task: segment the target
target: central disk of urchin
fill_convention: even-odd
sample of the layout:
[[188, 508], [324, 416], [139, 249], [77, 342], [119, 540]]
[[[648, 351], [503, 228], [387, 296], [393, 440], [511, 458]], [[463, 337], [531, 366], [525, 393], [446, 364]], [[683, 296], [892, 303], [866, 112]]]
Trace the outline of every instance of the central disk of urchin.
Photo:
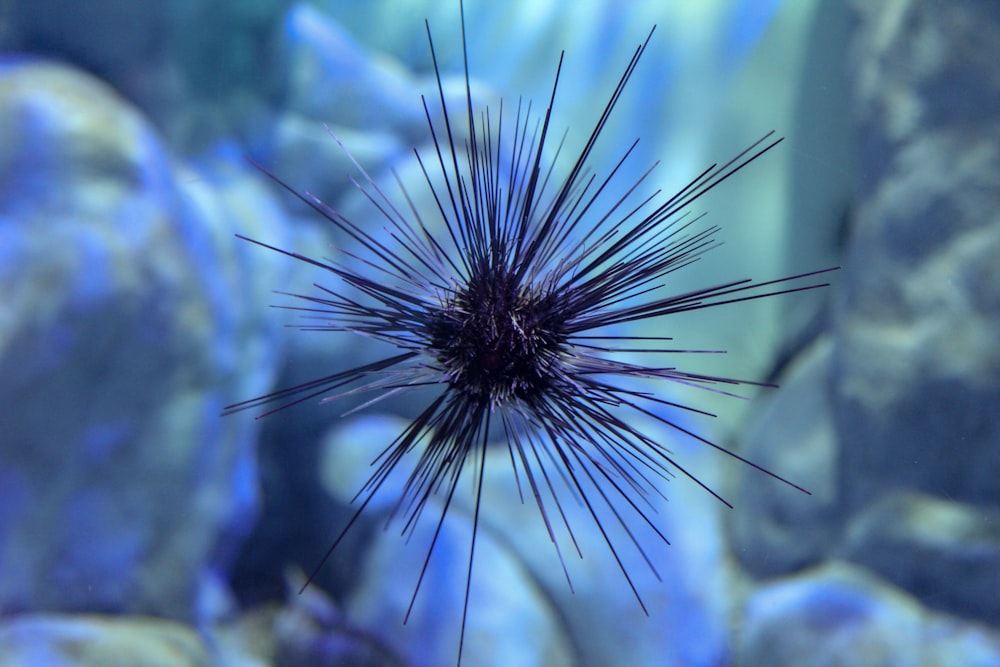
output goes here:
[[431, 320], [430, 352], [443, 367], [452, 388], [475, 400], [499, 406], [512, 399], [530, 402], [544, 393], [558, 374], [559, 356], [567, 337], [562, 331], [563, 322], [551, 296], [538, 289], [521, 285], [507, 267], [491, 267], [476, 273], [466, 284], [449, 295]]

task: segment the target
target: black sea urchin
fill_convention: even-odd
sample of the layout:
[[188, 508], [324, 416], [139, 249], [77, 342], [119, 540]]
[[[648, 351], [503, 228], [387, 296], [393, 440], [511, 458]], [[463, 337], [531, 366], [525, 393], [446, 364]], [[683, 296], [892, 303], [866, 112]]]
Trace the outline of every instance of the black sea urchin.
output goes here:
[[[410, 531], [432, 495], [443, 498], [435, 542], [463, 473], [470, 467], [476, 492], [458, 654], [461, 659], [487, 449], [491, 430], [502, 429], [515, 478], [525, 480], [562, 562], [557, 521], [576, 543], [552, 481], [555, 471], [588, 511], [644, 612], [645, 606], [600, 516], [612, 516], [622, 527], [639, 520], [666, 541], [648, 508], [648, 496], [658, 493], [656, 478], [680, 472], [729, 505], [675, 460], [669, 450], [632, 425], [636, 414], [652, 418], [796, 488], [801, 488], [692, 432], [660, 413], [663, 406], [706, 414], [696, 408], [666, 400], [648, 390], [650, 382], [663, 381], [719, 391], [749, 382], [688, 372], [664, 361], [700, 350], [670, 348], [666, 336], [638, 337], [618, 325], [662, 318], [672, 314], [823, 287], [811, 278], [833, 268], [761, 282], [737, 280], [678, 294], [669, 293], [664, 280], [717, 245], [717, 227], [700, 227], [683, 209], [781, 142], [769, 133], [724, 164], [710, 166], [670, 198], [636, 193], [651, 172], [622, 186], [615, 177], [638, 141], [625, 149], [619, 162], [600, 175], [588, 165], [591, 152], [653, 34], [637, 47], [588, 138], [563, 178], [553, 176], [562, 145], [550, 152], [550, 120], [562, 65], [560, 56], [548, 106], [539, 120], [532, 117], [530, 104], [518, 104], [511, 123], [502, 110], [473, 112], [463, 14], [462, 32], [465, 73], [465, 109], [457, 113], [447, 106], [429, 25], [425, 21], [441, 107], [440, 121], [424, 98], [424, 108], [435, 151], [428, 157], [415, 152], [436, 208], [418, 212], [404, 188], [405, 207], [398, 207], [357, 164], [364, 178], [357, 185], [387, 225], [388, 237], [378, 237], [307, 193], [300, 193], [271, 175], [358, 245], [355, 265], [322, 261], [246, 239], [331, 273], [341, 287], [319, 287], [316, 294], [291, 294], [312, 322], [304, 328], [353, 333], [379, 340], [395, 349], [384, 358], [227, 407], [226, 413], [277, 403], [267, 414], [313, 398], [372, 392], [376, 398], [417, 387], [435, 386], [441, 391], [376, 459], [371, 477], [358, 494], [359, 506], [316, 569], [321, 567], [397, 465], [410, 453], [417, 458], [394, 512]], [[413, 594], [415, 599], [435, 545], [432, 541]], [[626, 526], [633, 548], [643, 548]], [[467, 139], [458, 139], [461, 122]]]

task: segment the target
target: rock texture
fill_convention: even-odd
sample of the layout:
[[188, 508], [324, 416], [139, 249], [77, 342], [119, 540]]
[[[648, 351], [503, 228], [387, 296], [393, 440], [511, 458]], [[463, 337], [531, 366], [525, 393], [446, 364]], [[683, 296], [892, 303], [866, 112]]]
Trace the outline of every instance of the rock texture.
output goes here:
[[938, 3], [911, 1], [888, 7], [858, 4], [860, 28], [854, 50], [857, 121], [862, 160], [859, 204], [838, 308], [834, 390], [836, 427], [843, 446], [841, 484], [845, 504], [851, 512], [895, 488], [908, 488], [975, 504], [1000, 505], [1000, 487], [993, 472], [1000, 466], [1000, 418], [994, 406], [1000, 404], [1000, 349], [996, 334], [1000, 313], [1000, 214], [996, 205], [1000, 191], [995, 175], [1000, 169], [1000, 74], [994, 66], [1000, 56], [1000, 15], [981, 2]]
[[751, 420], [743, 434], [741, 453], [751, 460], [794, 481], [813, 494], [808, 496], [786, 485], [765, 481], [750, 471], [741, 471], [736, 492], [736, 510], [728, 515], [732, 547], [744, 568], [755, 577], [768, 577], [795, 571], [822, 561], [839, 540], [840, 509], [837, 483], [838, 447], [830, 407], [830, 378], [833, 343], [825, 335], [800, 355], [779, 381], [781, 386]]
[[[1000, 112], [1000, 16], [985, 3], [910, 0], [894, 3], [853, 3], [853, 33], [848, 64], [859, 162], [857, 192], [843, 274], [835, 292], [834, 327], [780, 380], [786, 387], [745, 438], [746, 452], [798, 470], [805, 485], [819, 491], [817, 498], [794, 501], [766, 488], [755, 498], [747, 484], [741, 494], [751, 510], [733, 522], [733, 548], [745, 569], [757, 577], [786, 578], [761, 582], [746, 607], [746, 632], [738, 653], [745, 664], [792, 665], [990, 665], [998, 662], [1000, 522], [1000, 488], [994, 471], [1000, 466], [1000, 327]], [[824, 560], [834, 565], [803, 570]]]
[[0, 624], [0, 667], [20, 667], [35, 666], [58, 667], [205, 667], [215, 664], [203, 641], [193, 629], [176, 622], [157, 619], [83, 615], [40, 614], [4, 619]]
[[[262, 264], [253, 279], [242, 274], [243, 248], [238, 247], [229, 226], [247, 212], [239, 206], [278, 213], [269, 195], [232, 171], [215, 175], [215, 195], [204, 179], [177, 168], [147, 122], [105, 85], [76, 70], [28, 60], [14, 60], [0, 66], [0, 260], [0, 379], [0, 570], [0, 611], [50, 610], [148, 613], [190, 619], [203, 614], [202, 600], [248, 527], [257, 501], [253, 424], [219, 418], [220, 409], [237, 393], [262, 391], [271, 382], [274, 326], [262, 324], [256, 304], [279, 273]], [[246, 220], [245, 232], [259, 224]]]
[[1000, 662], [1000, 633], [981, 627], [958, 624], [946, 617], [925, 613], [918, 601], [862, 570], [839, 563], [831, 564], [761, 588], [751, 596], [745, 609], [746, 617], [737, 641], [740, 664], [806, 667], [943, 667], [956, 665], [984, 667]]
[[[552, 498], [541, 492], [566, 562], [565, 573], [525, 481], [523, 504], [510, 472], [510, 452], [498, 441], [487, 456], [469, 608], [466, 657], [471, 665], [578, 665], [585, 667], [611, 664], [716, 665], [728, 655], [725, 598], [729, 585], [721, 540], [721, 504], [694, 484], [670, 484], [665, 491], [671, 501], [653, 497], [648, 511], [673, 544], [667, 545], [619, 502], [621, 515], [659, 574], [655, 574], [598, 496], [593, 501], [609, 537], [596, 529], [593, 518], [550, 464], [548, 472], [581, 554], [564, 530]], [[420, 665], [446, 662], [454, 655], [463, 599], [474, 499], [471, 485], [460, 484], [443, 528], [410, 620], [405, 627], [398, 624], [409, 604], [441, 505], [437, 499], [431, 500], [411, 540], [401, 538], [402, 521], [385, 524], [408, 474], [404, 463], [397, 472], [389, 476], [357, 528], [370, 531], [375, 542], [364, 546], [360, 562], [338, 561], [357, 573], [344, 610], [359, 625], [370, 628]], [[372, 443], [391, 442], [406, 421], [372, 415], [353, 418], [331, 432], [325, 444], [322, 475], [331, 494], [347, 502], [359, 491], [371, 475]], [[718, 486], [718, 458], [697, 443], [687, 443], [657, 424], [645, 423], [640, 426], [675, 451], [708, 484]], [[635, 594], [619, 568], [625, 568], [636, 588]], [[650, 615], [645, 615], [634, 595], [639, 594]], [[498, 637], [518, 637], [517, 643], [498, 642]], [[611, 553], [605, 539], [613, 542], [620, 562]]]

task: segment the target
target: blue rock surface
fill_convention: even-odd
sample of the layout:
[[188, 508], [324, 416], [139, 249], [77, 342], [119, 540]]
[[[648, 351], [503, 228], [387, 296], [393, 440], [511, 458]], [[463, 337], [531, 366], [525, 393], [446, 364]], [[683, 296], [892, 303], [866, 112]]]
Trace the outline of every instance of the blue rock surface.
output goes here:
[[[747, 572], [764, 579], [750, 599], [741, 659], [748, 664], [985, 665], [1000, 663], [997, 651], [998, 484], [993, 473], [999, 462], [1000, 346], [997, 339], [1000, 236], [997, 171], [1000, 167], [1000, 83], [995, 66], [1000, 23], [997, 14], [978, 2], [939, 3], [911, 0], [893, 5], [853, 2], [848, 78], [858, 164], [843, 276], [835, 291], [832, 326], [820, 336], [809, 355], [783, 368], [783, 391], [744, 434], [744, 451], [767, 464], [787, 463], [818, 496], [793, 504], [783, 491], [746, 484], [740, 492], [748, 510], [732, 521], [734, 551]], [[845, 576], [843, 560], [853, 563]]]
[[241, 268], [247, 251], [230, 235], [237, 219], [246, 231], [264, 223], [261, 218], [242, 218], [251, 210], [279, 232], [282, 218], [269, 193], [249, 183], [238, 171], [220, 172], [211, 188], [206, 177], [177, 166], [146, 120], [104, 84], [76, 69], [21, 58], [0, 64], [0, 115], [4, 139], [0, 147], [0, 290], [4, 295], [0, 331], [0, 507], [0, 608], [4, 611], [49, 610], [147, 613], [191, 620], [199, 615], [199, 593], [209, 588], [251, 524], [258, 499], [254, 424], [218, 418], [221, 408], [235, 395], [263, 390], [272, 381], [275, 326], [263, 322], [257, 304], [280, 274], [262, 263], [252, 275]]

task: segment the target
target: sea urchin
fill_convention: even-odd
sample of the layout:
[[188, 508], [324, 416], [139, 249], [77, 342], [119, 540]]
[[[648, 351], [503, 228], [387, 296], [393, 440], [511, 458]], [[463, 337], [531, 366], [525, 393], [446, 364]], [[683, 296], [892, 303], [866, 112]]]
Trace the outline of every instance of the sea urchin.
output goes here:
[[[634, 426], [637, 414], [656, 420], [792, 486], [799, 487], [696, 434], [664, 415], [663, 407], [708, 414], [650, 392], [649, 385], [658, 381], [724, 391], [744, 381], [684, 371], [666, 360], [705, 350], [670, 348], [667, 336], [635, 337], [624, 324], [662, 320], [672, 314], [823, 287], [814, 277], [828, 269], [761, 282], [736, 280], [682, 293], [669, 293], [665, 280], [716, 246], [717, 226], [698, 227], [701, 217], [685, 217], [685, 208], [782, 141], [769, 133], [724, 164], [710, 166], [672, 196], [638, 194], [651, 170], [623, 186], [615, 176], [636, 147], [636, 140], [604, 175], [596, 173], [587, 160], [653, 34], [637, 47], [585, 143], [562, 178], [554, 175], [563, 144], [551, 151], [550, 122], [562, 65], [560, 56], [547, 109], [539, 119], [520, 101], [511, 121], [503, 112], [473, 111], [463, 13], [462, 32], [465, 73], [465, 109], [457, 112], [447, 105], [429, 24], [425, 23], [438, 86], [440, 116], [422, 101], [434, 149], [430, 156], [414, 151], [436, 206], [419, 212], [404, 187], [405, 207], [399, 206], [355, 163], [363, 177], [357, 184], [387, 228], [388, 236], [378, 236], [307, 193], [299, 193], [273, 175], [275, 181], [296, 195], [358, 245], [351, 264], [323, 261], [246, 239], [330, 273], [339, 286], [318, 288], [315, 294], [288, 294], [311, 320], [303, 328], [353, 333], [381, 341], [394, 349], [384, 358], [227, 407], [227, 413], [274, 404], [264, 415], [322, 395], [328, 399], [370, 391], [378, 399], [416, 387], [436, 386], [441, 391], [376, 459], [355, 513], [317, 567], [317, 572], [390, 474], [410, 454], [416, 459], [393, 514], [410, 530], [433, 495], [443, 499], [435, 533], [435, 542], [464, 471], [471, 469], [476, 492], [458, 655], [461, 659], [487, 449], [493, 431], [501, 431], [519, 489], [525, 481], [565, 570], [559, 535], [575, 540], [552, 479], [554, 470], [592, 518], [640, 605], [644, 605], [601, 517], [612, 517], [621, 525], [641, 520], [666, 541], [648, 508], [659, 478], [679, 472], [726, 502], [674, 459], [669, 449]], [[415, 599], [435, 546], [432, 541], [413, 593]], [[635, 536], [625, 528], [633, 546], [645, 555]]]

